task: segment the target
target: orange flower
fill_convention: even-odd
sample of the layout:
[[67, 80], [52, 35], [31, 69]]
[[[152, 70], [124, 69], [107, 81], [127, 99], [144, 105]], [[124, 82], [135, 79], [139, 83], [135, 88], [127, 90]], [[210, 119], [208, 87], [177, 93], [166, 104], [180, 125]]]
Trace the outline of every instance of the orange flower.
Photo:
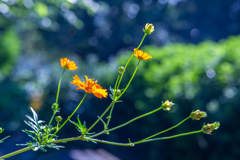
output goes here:
[[75, 75], [74, 79], [71, 83], [79, 87], [75, 89], [82, 89], [89, 93], [93, 93], [93, 95], [99, 98], [105, 97], [106, 99], [108, 94], [107, 91], [107, 89], [102, 89], [102, 87], [98, 84], [96, 83], [98, 82], [93, 80], [95, 79], [88, 79], [87, 75], [86, 77], [85, 75], [86, 81], [87, 82], [83, 81], [83, 83], [77, 75]]
[[143, 50], [137, 50], [137, 48], [134, 49], [135, 54], [134, 54], [137, 59], [140, 60], [147, 60], [152, 58], [152, 56], [148, 54], [147, 53], [142, 51]]
[[61, 65], [64, 69], [71, 70], [76, 70], [78, 68], [75, 63], [74, 61], [71, 61], [67, 58], [61, 58], [60, 61]]

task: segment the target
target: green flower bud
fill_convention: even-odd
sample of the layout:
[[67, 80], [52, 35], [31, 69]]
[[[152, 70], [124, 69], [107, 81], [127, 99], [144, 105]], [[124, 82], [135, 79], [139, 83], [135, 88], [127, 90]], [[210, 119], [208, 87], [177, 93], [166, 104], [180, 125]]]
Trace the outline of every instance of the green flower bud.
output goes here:
[[207, 125], [204, 124], [202, 128], [204, 134], [205, 133], [206, 134], [210, 134], [211, 136], [211, 132], [214, 130], [218, 129], [220, 125], [220, 123], [219, 122], [215, 122], [211, 124], [205, 124]]
[[143, 32], [147, 34], [151, 34], [154, 30], [154, 28], [153, 24], [146, 23], [148, 24], [145, 25], [145, 29], [143, 29]]
[[61, 122], [62, 121], [62, 117], [61, 116], [57, 116], [56, 118], [55, 116], [55, 120], [58, 122]]
[[59, 105], [57, 103], [53, 103], [51, 107], [54, 112], [59, 110], [58, 107], [59, 109]]
[[122, 65], [121, 67], [119, 67], [118, 71], [121, 75], [124, 71], [125, 69]]
[[167, 99], [164, 103], [163, 102], [161, 106], [163, 110], [165, 110], [169, 111], [171, 108], [173, 104], [174, 106], [174, 103], [173, 103], [168, 100]]
[[0, 126], [0, 132], [1, 134], [4, 130], [4, 128], [3, 130]]
[[207, 113], [199, 110], [195, 110], [197, 111], [192, 111], [190, 115], [193, 120], [201, 120], [199, 119], [203, 118], [207, 117]]
[[119, 89], [115, 89], [113, 90], [115, 95], [116, 97], [117, 95], [117, 97], [121, 95], [121, 90]]

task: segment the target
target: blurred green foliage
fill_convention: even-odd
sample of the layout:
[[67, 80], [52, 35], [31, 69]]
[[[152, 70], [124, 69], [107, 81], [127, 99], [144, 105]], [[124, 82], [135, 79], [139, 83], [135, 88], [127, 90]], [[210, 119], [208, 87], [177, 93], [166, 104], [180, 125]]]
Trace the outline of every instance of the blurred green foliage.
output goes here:
[[[21, 48], [21, 46], [19, 38], [12, 28], [8, 28], [0, 37], [0, 75], [0, 81], [4, 79], [6, 75], [10, 74], [14, 66], [13, 64], [15, 63], [18, 56], [20, 52]], [[12, 45], [11, 46], [11, 47], [8, 46]]]
[[[142, 49], [151, 55], [152, 55], [153, 59], [145, 62], [141, 62], [141, 66], [139, 70], [138, 81], [139, 77], [143, 82], [138, 85], [147, 86], [145, 92], [146, 96], [150, 98], [159, 96], [160, 95], [165, 99], [172, 99], [176, 100], [179, 96], [181, 98], [193, 99], [200, 91], [202, 85], [206, 85], [212, 82], [216, 83], [223, 89], [226, 87], [236, 87], [238, 84], [239, 77], [238, 73], [240, 68], [240, 50], [239, 52], [240, 41], [240, 37], [230, 37], [225, 41], [221, 41], [218, 43], [207, 41], [201, 43], [197, 45], [188, 44], [188, 45], [181, 43], [177, 44], [167, 45], [162, 48], [159, 48], [155, 46], [147, 46]], [[118, 56], [119, 64], [124, 64], [129, 55]], [[130, 70], [132, 70], [134, 66], [132, 63]], [[135, 83], [133, 87], [138, 87]]]

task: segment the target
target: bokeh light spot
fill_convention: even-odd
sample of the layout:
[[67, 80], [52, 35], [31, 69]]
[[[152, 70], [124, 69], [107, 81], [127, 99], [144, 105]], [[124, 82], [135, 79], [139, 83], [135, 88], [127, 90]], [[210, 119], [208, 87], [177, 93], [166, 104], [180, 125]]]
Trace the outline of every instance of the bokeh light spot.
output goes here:
[[216, 72], [212, 69], [208, 69], [206, 72], [206, 76], [211, 79], [215, 77], [216, 76]]
[[47, 28], [51, 26], [52, 25], [52, 21], [48, 18], [44, 18], [41, 20], [41, 24], [45, 27]]
[[0, 12], [4, 14], [8, 12], [9, 11], [9, 7], [5, 4], [0, 4]]
[[217, 112], [219, 108], [219, 104], [218, 100], [215, 99], [211, 100], [208, 104], [207, 102], [206, 109], [209, 113], [213, 113]]
[[200, 34], [200, 31], [197, 29], [195, 28], [190, 31], [190, 36], [194, 39], [195, 39], [199, 38]]

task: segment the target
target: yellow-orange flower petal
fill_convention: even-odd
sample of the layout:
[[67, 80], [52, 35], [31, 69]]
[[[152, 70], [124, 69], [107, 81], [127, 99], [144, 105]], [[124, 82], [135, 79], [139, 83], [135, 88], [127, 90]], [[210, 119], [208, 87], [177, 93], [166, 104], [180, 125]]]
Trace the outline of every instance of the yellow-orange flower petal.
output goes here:
[[134, 54], [137, 59], [140, 60], [147, 60], [152, 58], [152, 56], [148, 54], [147, 53], [142, 51], [143, 50], [137, 50], [137, 48], [134, 49], [135, 54]]
[[98, 82], [93, 80], [95, 79], [88, 79], [87, 75], [86, 77], [85, 75], [86, 81], [87, 82], [83, 81], [83, 83], [77, 75], [75, 75], [74, 79], [71, 83], [79, 87], [75, 88], [78, 89], [82, 89], [86, 91], [88, 93], [93, 93], [93, 95], [99, 98], [103, 98], [101, 97], [107, 98], [108, 92], [107, 94], [107, 89], [102, 89], [102, 87], [98, 84], [96, 83]]
[[71, 70], [76, 70], [78, 68], [75, 63], [74, 61], [71, 61], [67, 58], [61, 58], [60, 61], [61, 65], [64, 69]]

